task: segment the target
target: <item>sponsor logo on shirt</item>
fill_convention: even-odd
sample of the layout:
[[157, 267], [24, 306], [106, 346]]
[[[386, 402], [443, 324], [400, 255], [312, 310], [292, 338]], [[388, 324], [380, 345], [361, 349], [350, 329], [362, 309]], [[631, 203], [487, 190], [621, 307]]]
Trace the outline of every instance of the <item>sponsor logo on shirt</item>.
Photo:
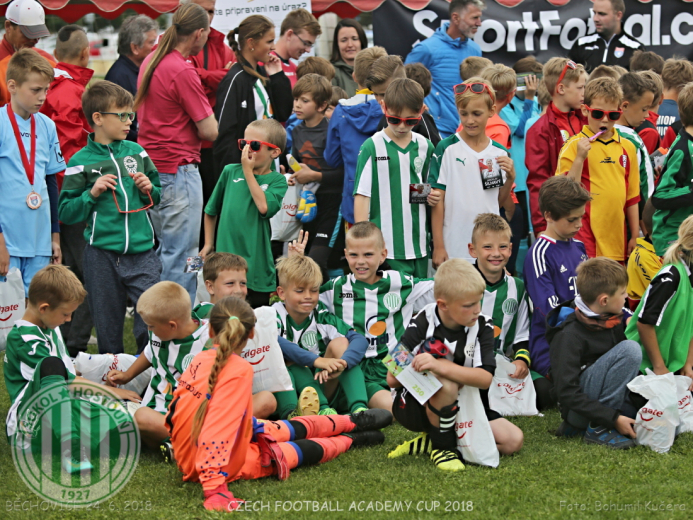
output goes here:
[[375, 159], [376, 162], [381, 161], [388, 161], [390, 160], [389, 156], [376, 156]]
[[389, 335], [387, 332], [387, 325], [385, 321], [379, 321], [377, 315], [376, 315], [366, 319], [366, 332], [373, 337], [368, 338], [370, 347], [371, 346], [387, 344], [389, 340]]
[[615, 162], [610, 156], [606, 156], [601, 162], [600, 160], [600, 163], [605, 164], [615, 164]]
[[234, 184], [235, 183], [240, 182], [246, 180], [243, 178], [236, 178], [238, 179], [233, 179]]
[[462, 163], [464, 167], [465, 165], [466, 167], [465, 160], [466, 162], [466, 158], [462, 159], [458, 158], [456, 158], [456, 161], [458, 161]]
[[561, 265], [560, 272], [563, 273], [567, 271], [566, 267], [563, 265]]
[[340, 298], [345, 299], [345, 298], [349, 298], [353, 299], [354, 297], [353, 293], [349, 292], [344, 292], [340, 293]]
[[152, 347], [157, 348], [161, 347], [161, 341], [153, 340], [151, 340], [151, 343]]

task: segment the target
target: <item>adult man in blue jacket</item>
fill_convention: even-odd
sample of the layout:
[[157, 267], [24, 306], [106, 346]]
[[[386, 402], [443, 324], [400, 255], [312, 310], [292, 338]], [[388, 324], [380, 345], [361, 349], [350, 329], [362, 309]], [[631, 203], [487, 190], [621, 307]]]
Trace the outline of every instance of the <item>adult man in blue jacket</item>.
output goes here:
[[406, 63], [422, 63], [432, 74], [432, 87], [430, 95], [425, 98], [425, 102], [436, 123], [442, 138], [447, 137], [455, 132], [459, 124], [459, 117], [454, 100], [453, 86], [462, 82], [459, 72], [460, 63], [469, 56], [481, 56], [481, 50], [478, 44], [472, 39], [481, 25], [482, 10], [486, 7], [483, 0], [451, 0], [449, 9], [450, 22], [444, 23], [432, 36], [415, 46], [406, 59]]

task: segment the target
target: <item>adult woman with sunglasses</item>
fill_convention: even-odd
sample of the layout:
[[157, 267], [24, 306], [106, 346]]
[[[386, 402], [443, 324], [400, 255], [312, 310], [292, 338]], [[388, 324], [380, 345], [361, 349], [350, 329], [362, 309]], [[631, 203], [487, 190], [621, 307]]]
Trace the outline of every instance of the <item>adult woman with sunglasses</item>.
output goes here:
[[186, 59], [201, 52], [210, 31], [208, 13], [199, 5], [187, 4], [180, 7], [173, 18], [173, 23], [163, 35], [155, 52], [146, 58], [140, 70], [138, 92], [135, 101], [140, 126], [138, 139], [158, 168], [162, 189], [161, 203], [149, 212], [160, 244], [157, 251], [162, 262], [162, 280], [174, 281], [185, 287], [194, 302], [196, 287], [195, 274], [183, 273], [187, 258], [197, 254], [203, 205], [202, 184], [198, 168], [202, 140], [213, 141], [217, 136], [217, 123], [196, 70]]
[[215, 111], [219, 124], [219, 135], [213, 146], [216, 173], [220, 174], [226, 165], [241, 162], [241, 152], [238, 148], [238, 140], [243, 138], [246, 127], [254, 120], [265, 119], [275, 119], [280, 122], [287, 121], [294, 107], [290, 81], [283, 71], [279, 58], [271, 53], [275, 48], [275, 27], [268, 18], [258, 15], [253, 15], [243, 20], [240, 25], [228, 33], [228, 41], [237, 58], [237, 62], [233, 65], [220, 84], [217, 93], [217, 100]]
[[353, 97], [358, 87], [352, 76], [354, 68], [354, 62], [356, 55], [360, 51], [367, 48], [368, 44], [366, 35], [362, 27], [356, 20], [350, 19], [343, 19], [335, 27], [331, 60], [336, 72], [331, 84], [343, 88], [347, 93], [348, 97]]

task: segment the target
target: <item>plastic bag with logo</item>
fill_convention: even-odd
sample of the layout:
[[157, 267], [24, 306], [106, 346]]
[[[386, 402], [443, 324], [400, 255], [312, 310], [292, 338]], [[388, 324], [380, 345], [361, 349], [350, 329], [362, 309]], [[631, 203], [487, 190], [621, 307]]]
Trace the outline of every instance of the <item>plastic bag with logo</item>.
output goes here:
[[[281, 209], [270, 219], [271, 231], [271, 240], [275, 240], [283, 242], [291, 241], [296, 239], [302, 227], [301, 221], [296, 216], [302, 188], [300, 184], [289, 186], [283, 199]], [[287, 181], [291, 175], [286, 174]]]
[[456, 419], [457, 446], [465, 461], [470, 463], [493, 467], [499, 467], [499, 454], [492, 431], [485, 412], [478, 388], [464, 385], [458, 395], [459, 410]]
[[673, 377], [675, 378], [677, 389], [677, 395], [679, 414], [680, 423], [676, 431], [677, 437], [680, 433], [689, 432], [693, 432], [693, 406], [691, 402], [692, 398], [691, 392], [689, 389], [693, 380], [689, 377], [677, 375]]
[[240, 356], [249, 362], [253, 368], [254, 372], [252, 393], [256, 393], [263, 390], [274, 392], [293, 390], [293, 386], [283, 358], [282, 352], [277, 339], [278, 333], [276, 322], [276, 311], [270, 307], [255, 308], [256, 322], [254, 338], [249, 339]]
[[[91, 355], [80, 351], [75, 359], [75, 369], [85, 378], [93, 382], [100, 384], [105, 384], [107, 374], [111, 370], [117, 370], [126, 371], [137, 360], [136, 356], [127, 354], [99, 354]], [[135, 392], [140, 395], [145, 391], [152, 377], [153, 369], [149, 368], [128, 383], [119, 387]]]
[[9, 270], [7, 274], [5, 282], [0, 282], [0, 351], [5, 350], [7, 336], [13, 327], [15, 322], [23, 316], [25, 309], [25, 295], [23, 282], [21, 272], [16, 267]]
[[536, 394], [530, 373], [523, 379], [514, 379], [509, 376], [515, 372], [517, 367], [503, 355], [496, 354], [496, 368], [488, 396], [490, 408], [505, 416], [526, 416], [539, 415], [536, 406]]
[[638, 412], [635, 424], [636, 440], [637, 444], [650, 446], [651, 449], [659, 453], [667, 453], [674, 441], [677, 427], [679, 423], [679, 416], [676, 381], [673, 372], [662, 375], [656, 375], [648, 369], [646, 375], [640, 375], [635, 378], [627, 385], [630, 390], [639, 394], [650, 400]]

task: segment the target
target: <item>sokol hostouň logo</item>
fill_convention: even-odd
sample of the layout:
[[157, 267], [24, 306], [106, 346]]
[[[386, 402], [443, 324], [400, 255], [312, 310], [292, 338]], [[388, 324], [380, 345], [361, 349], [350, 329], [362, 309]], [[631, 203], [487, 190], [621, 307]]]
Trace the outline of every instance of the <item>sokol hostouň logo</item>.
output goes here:
[[141, 446], [138, 428], [128, 408], [102, 385], [86, 382], [73, 384], [56, 383], [28, 397], [17, 412], [17, 430], [11, 449], [15, 466], [24, 483], [42, 499], [60, 505], [78, 508], [94, 505], [114, 496], [126, 485], [137, 465]]

